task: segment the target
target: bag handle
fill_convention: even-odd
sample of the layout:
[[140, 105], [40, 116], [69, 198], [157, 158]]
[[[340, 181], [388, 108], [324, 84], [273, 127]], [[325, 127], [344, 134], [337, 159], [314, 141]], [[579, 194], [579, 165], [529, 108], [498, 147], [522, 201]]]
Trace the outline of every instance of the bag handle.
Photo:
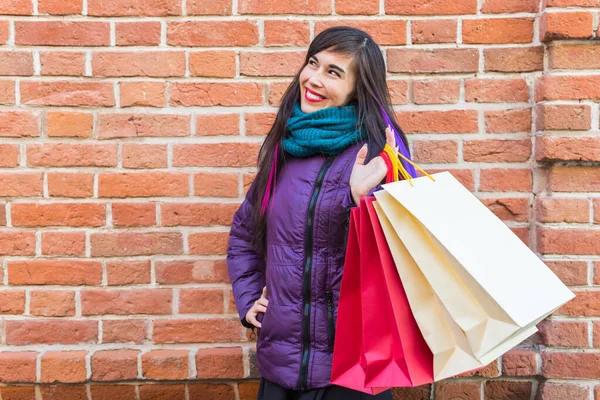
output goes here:
[[[400, 157], [412, 165], [418, 170], [428, 177], [433, 181], [436, 179], [429, 174], [408, 158], [401, 153], [393, 150], [389, 144], [386, 144], [381, 154], [388, 167], [388, 172], [391, 166], [393, 173], [393, 180], [394, 182], [399, 180], [398, 171], [404, 180], [408, 180], [410, 185], [413, 186], [412, 179], [413, 179], [403, 165], [399, 158]], [[389, 165], [386, 159], [386, 157], [390, 161]]]

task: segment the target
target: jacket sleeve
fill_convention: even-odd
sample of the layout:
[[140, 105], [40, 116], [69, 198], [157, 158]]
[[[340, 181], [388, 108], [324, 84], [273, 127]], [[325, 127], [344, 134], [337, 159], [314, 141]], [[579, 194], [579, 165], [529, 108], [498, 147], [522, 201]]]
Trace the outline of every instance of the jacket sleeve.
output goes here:
[[227, 265], [237, 309], [242, 325], [248, 328], [254, 327], [246, 321], [245, 316], [256, 300], [260, 298], [265, 282], [265, 261], [253, 245], [254, 230], [253, 207], [251, 201], [255, 186], [254, 182], [244, 200], [234, 215], [228, 241], [227, 258]]

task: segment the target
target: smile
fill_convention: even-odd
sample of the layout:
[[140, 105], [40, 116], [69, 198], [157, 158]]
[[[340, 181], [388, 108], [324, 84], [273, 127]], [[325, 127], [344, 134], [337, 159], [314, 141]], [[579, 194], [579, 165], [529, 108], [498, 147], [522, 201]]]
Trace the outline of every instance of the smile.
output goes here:
[[306, 88], [305, 91], [305, 97], [308, 101], [313, 102], [319, 102], [325, 99], [325, 97], [318, 95]]

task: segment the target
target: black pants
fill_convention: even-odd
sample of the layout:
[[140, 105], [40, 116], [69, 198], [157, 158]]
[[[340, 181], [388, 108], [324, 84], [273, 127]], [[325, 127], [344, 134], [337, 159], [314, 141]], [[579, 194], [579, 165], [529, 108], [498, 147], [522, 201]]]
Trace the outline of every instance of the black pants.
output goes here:
[[333, 385], [323, 388], [304, 391], [298, 391], [284, 388], [272, 382], [262, 378], [260, 383], [257, 400], [392, 400], [392, 395], [390, 389], [377, 395], [370, 395], [357, 391], [343, 387]]

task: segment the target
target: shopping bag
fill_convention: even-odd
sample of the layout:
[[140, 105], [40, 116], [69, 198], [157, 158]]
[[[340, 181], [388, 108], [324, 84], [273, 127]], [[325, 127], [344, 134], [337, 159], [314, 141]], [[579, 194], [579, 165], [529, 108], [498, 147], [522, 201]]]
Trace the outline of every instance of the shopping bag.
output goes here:
[[[375, 196], [382, 212], [403, 244], [448, 315], [462, 331], [475, 357], [483, 364], [487, 364], [535, 332], [537, 323], [575, 296], [554, 274], [511, 230], [447, 171], [429, 176], [386, 184]], [[419, 305], [410, 301], [416, 315]], [[405, 287], [410, 284], [403, 279]]]
[[370, 394], [377, 394], [388, 388], [366, 388], [365, 381], [367, 368], [363, 343], [362, 320], [362, 310], [360, 270], [359, 235], [360, 213], [359, 208], [353, 208], [350, 212], [350, 220], [344, 267], [338, 304], [338, 311], [332, 364], [331, 383], [337, 385]]
[[419, 329], [411, 311], [404, 289], [373, 205], [374, 197], [361, 199], [360, 210], [360, 271], [362, 302], [363, 340], [367, 368], [366, 387], [411, 387], [433, 382], [433, 356]]

